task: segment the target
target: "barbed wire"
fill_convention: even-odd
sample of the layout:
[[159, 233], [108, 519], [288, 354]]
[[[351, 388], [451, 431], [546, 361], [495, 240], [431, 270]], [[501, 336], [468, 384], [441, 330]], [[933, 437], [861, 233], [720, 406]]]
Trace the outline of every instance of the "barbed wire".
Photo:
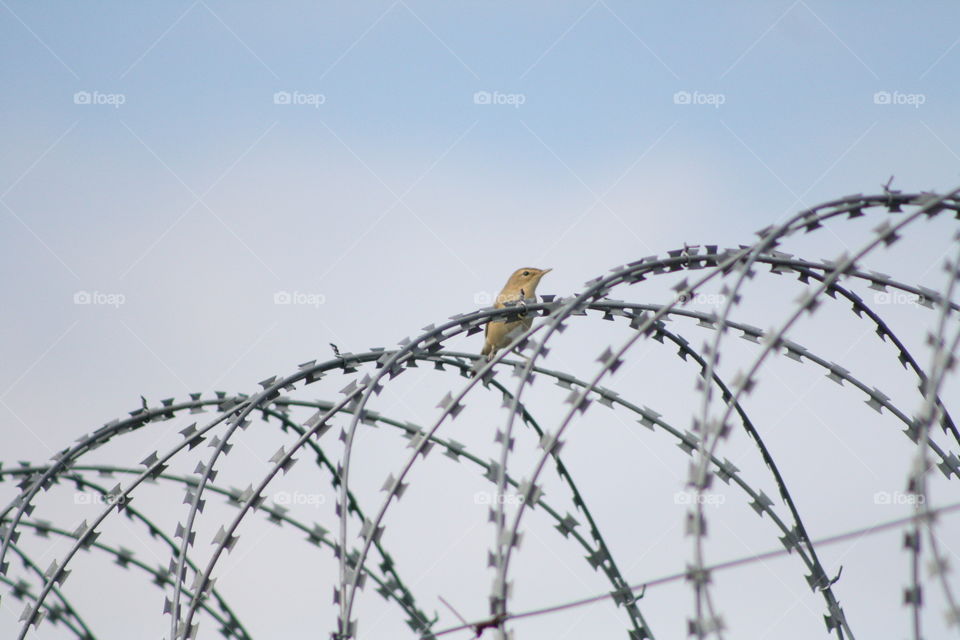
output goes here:
[[[332, 553], [339, 571], [332, 584], [336, 639], [358, 638], [357, 599], [368, 579], [390, 605], [398, 607], [415, 637], [425, 639], [469, 629], [478, 635], [488, 628], [506, 639], [509, 622], [609, 599], [624, 611], [628, 636], [637, 640], [655, 636], [640, 607], [645, 587], [683, 580], [690, 583], [694, 609], [684, 626], [690, 636], [723, 638], [726, 623], [711, 590], [711, 572], [795, 552], [807, 572], [804, 582], [824, 598], [826, 631], [842, 639], [855, 637], [834, 587], [840, 569], [823, 565], [816, 549], [851, 537], [908, 525], [904, 548], [911, 554], [909, 585], [903, 597], [911, 612], [914, 638], [920, 639], [922, 608], [921, 536], [926, 535], [949, 620], [960, 620], [934, 515], [951, 512], [959, 505], [933, 506], [927, 478], [936, 466], [947, 479], [960, 478], [960, 433], [940, 392], [954, 365], [960, 330], [950, 337], [950, 321], [960, 309], [954, 300], [960, 256], [946, 262], [947, 283], [938, 291], [858, 266], [877, 249], [897, 243], [916, 221], [951, 211], [960, 218], [960, 192], [904, 194], [887, 189], [878, 196], [853, 195], [813, 207], [759, 233], [756, 243], [723, 250], [714, 245], [690, 246], [615, 267], [572, 296], [460, 314], [401, 341], [398, 348], [344, 353], [334, 346], [334, 359], [304, 362], [291, 374], [266, 378], [254, 394], [191, 394], [189, 400], [165, 399], [152, 408], [146, 400], [126, 418], [114, 420], [58, 452], [49, 463], [0, 468], [0, 481], [18, 480], [19, 492], [0, 512], [0, 580], [15, 599], [25, 601], [18, 638], [43, 624], [62, 624], [79, 639], [95, 636], [62, 588], [79, 553], [94, 551], [147, 575], [164, 593], [163, 614], [169, 616], [169, 640], [196, 638], [202, 615], [214, 621], [225, 638], [251, 639], [213, 573], [238, 543], [240, 526], [251, 513], [305, 534], [307, 543]], [[779, 465], [744, 404], [774, 354], [816, 368], [842, 388], [864, 394], [866, 405], [897, 420], [916, 448], [906, 491], [917, 499], [915, 515], [827, 538], [812, 539]], [[693, 556], [683, 571], [641, 584], [628, 579], [591, 507], [562, 451], [570, 429], [596, 402], [670, 436], [689, 458], [686, 483], [693, 496], [683, 520]], [[436, 447], [452, 462], [476, 467], [498, 497], [513, 492], [518, 502], [492, 501], [488, 515], [494, 532], [486, 563], [494, 573], [487, 618], [437, 631], [439, 617], [426, 614], [382, 537], [417, 468]], [[558, 534], [580, 546], [591, 569], [600, 569], [611, 589], [603, 595], [510, 614], [512, 558], [519, 551], [525, 518], [533, 511], [545, 514]], [[866, 322], [917, 382], [923, 408], [913, 417], [892, 398], [850, 370], [788, 337], [798, 320], [837, 300], [846, 302], [857, 321]], [[668, 344], [697, 371], [690, 427], [683, 428], [641, 402], [604, 384], [634, 358], [637, 344]], [[707, 562], [705, 498], [715, 478], [741, 491], [752, 510], [774, 526], [781, 548], [718, 564]], [[312, 456], [335, 495], [334, 522], [307, 524], [280, 505], [266, 505], [265, 491], [306, 455]], [[420, 424], [376, 412], [371, 405], [393, 380], [421, 364], [432, 365], [444, 380], [463, 379], [439, 399], [437, 415]], [[597, 320], [628, 324], [629, 334], [620, 344], [600, 348], [594, 371], [583, 374], [542, 365], [568, 324]], [[794, 275], [804, 290], [779, 325], [765, 331], [732, 317], [762, 265], [774, 276]], [[878, 292], [899, 291], [938, 313], [935, 327], [928, 335], [929, 365], [924, 368], [905, 337], [852, 288], [860, 284]], [[400, 433], [407, 442], [382, 482], [381, 496], [363, 505], [352, 473], [361, 427], [378, 425]], [[813, 233], [846, 220], [903, 213], [894, 223], [884, 219], [861, 246], [832, 260], [812, 261], [779, 250], [790, 236]], [[109, 442], [154, 424], [209, 411], [216, 415], [180, 430], [177, 444], [151, 452], [136, 466], [126, 459], [94, 464], [89, 455]], [[256, 419], [278, 425], [285, 437], [276, 452], [260, 452], [268, 468], [249, 475], [247, 488], [226, 488], [217, 483], [218, 472]], [[497, 394], [507, 415], [491, 435], [495, 456], [486, 460], [479, 452], [440, 433], [464, 412], [468, 400], [486, 393]], [[490, 359], [448, 348], [453, 339], [478, 333], [490, 320], [515, 320], [533, 314], [544, 318]], [[69, 482], [100, 497], [95, 513], [77, 525], [39, 520], [31, 515], [56, 485]], [[162, 543], [168, 562], [154, 567], [127, 548], [98, 539], [109, 519], [123, 514]], [[154, 483], [183, 493], [186, 512], [172, 528], [147, 515], [153, 506], [147, 497], [130, 506], [142, 486]], [[750, 478], [720, 451], [735, 430], [750, 441], [770, 478]], [[233, 514], [213, 521], [216, 533], [204, 561], [195, 560], [196, 535], [210, 494], [226, 498]], [[612, 300], [611, 294], [649, 280], [683, 276], [666, 303]], [[529, 389], [538, 377], [569, 391], [561, 417], [549, 427]], [[24, 548], [19, 536], [55, 536], [69, 545], [45, 571]], [[733, 351], [727, 336], [732, 330], [756, 351], [732, 378], [719, 365], [721, 354]], [[305, 400], [294, 395], [324, 378], [347, 380], [336, 398]], [[583, 523], [544, 494], [544, 473], [551, 467]], [[513, 448], [522, 429], [539, 444], [532, 465], [519, 474]], [[713, 283], [722, 283], [720, 312], [688, 309], [691, 300]], [[667, 328], [668, 320], [686, 321], [712, 333], [702, 347], [693, 347], [683, 328]], [[11, 552], [27, 570], [23, 577], [9, 577]], [[771, 481], [786, 510], [784, 514], [762, 488]], [[193, 471], [171, 472], [195, 450]], [[111, 489], [91, 479], [92, 475], [120, 480]], [[313, 412], [304, 420], [293, 417], [297, 409]], [[344, 418], [338, 434], [333, 419]]]
[[[580, 599], [515, 613], [507, 613], [488, 619], [474, 621], [436, 631], [431, 635], [438, 637], [466, 630], [475, 631], [508, 621], [560, 612], [614, 599], [616, 594], [604, 593]], [[918, 520], [925, 521], [939, 515], [953, 513], [960, 510], [960, 502], [927, 510], [923, 515], [898, 518], [818, 539], [813, 542], [818, 546], [823, 547], [854, 539], [866, 537], [891, 530], [915, 525]], [[790, 553], [790, 549], [776, 548], [765, 552], [743, 556], [730, 560], [711, 565], [707, 569], [712, 572], [747, 566], [767, 560], [784, 556]], [[648, 588], [666, 585], [671, 583], [690, 580], [689, 570], [652, 579], [642, 583], [629, 586], [630, 591], [645, 592]]]

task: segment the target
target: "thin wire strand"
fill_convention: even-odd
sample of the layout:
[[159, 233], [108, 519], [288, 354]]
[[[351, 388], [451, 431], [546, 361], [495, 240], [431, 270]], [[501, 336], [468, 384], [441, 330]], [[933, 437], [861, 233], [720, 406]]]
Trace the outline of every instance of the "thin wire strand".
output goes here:
[[[924, 516], [912, 515], [829, 536], [813, 541], [814, 546], [827, 546], [858, 537], [864, 537], [914, 524], [919, 520], [930, 519], [937, 515], [960, 511], [960, 501], [942, 507], [928, 510]], [[599, 595], [517, 613], [505, 613], [498, 618], [502, 622], [543, 615], [580, 607], [615, 598], [613, 593], [604, 593]], [[704, 568], [710, 572], [738, 567], [791, 554], [790, 549], [780, 548], [719, 563]], [[657, 586], [685, 579], [689, 576], [687, 571], [668, 575], [629, 587], [631, 591], [643, 593], [648, 587]], [[458, 631], [483, 629], [489, 627], [494, 620], [487, 618], [471, 623], [463, 624], [431, 633], [431, 637], [447, 635]]]

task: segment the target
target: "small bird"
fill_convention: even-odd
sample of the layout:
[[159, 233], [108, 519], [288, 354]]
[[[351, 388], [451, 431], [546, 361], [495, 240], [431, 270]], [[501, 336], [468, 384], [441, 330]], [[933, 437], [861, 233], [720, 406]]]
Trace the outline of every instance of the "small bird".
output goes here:
[[[494, 308], [504, 308], [508, 302], [531, 301], [536, 302], [536, 288], [543, 276], [552, 270], [526, 267], [517, 270], [511, 275], [506, 284], [494, 302]], [[492, 320], [486, 325], [485, 336], [485, 341], [481, 354], [485, 356], [489, 362], [498, 350], [507, 346], [514, 339], [532, 326], [532, 318], [524, 316], [515, 321]]]

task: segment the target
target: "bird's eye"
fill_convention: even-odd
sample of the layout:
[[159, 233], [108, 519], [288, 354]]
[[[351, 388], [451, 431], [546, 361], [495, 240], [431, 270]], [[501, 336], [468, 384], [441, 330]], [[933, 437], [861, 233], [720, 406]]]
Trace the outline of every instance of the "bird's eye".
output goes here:
[[525, 276], [529, 276], [530, 274], [530, 272], [528, 271], [524, 271], [522, 275]]

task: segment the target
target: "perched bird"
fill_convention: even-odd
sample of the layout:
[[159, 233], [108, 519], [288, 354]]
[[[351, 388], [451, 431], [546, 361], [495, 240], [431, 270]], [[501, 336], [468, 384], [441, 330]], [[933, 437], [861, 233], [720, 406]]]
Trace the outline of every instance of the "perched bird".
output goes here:
[[[506, 303], [523, 301], [536, 302], [536, 288], [543, 276], [551, 270], [526, 267], [517, 270], [511, 275], [506, 284], [494, 302], [494, 308], [504, 308]], [[514, 339], [532, 325], [532, 317], [524, 317], [514, 321], [491, 320], [486, 326], [485, 335], [485, 341], [481, 354], [486, 356], [488, 360], [492, 359], [498, 350], [507, 346]]]

